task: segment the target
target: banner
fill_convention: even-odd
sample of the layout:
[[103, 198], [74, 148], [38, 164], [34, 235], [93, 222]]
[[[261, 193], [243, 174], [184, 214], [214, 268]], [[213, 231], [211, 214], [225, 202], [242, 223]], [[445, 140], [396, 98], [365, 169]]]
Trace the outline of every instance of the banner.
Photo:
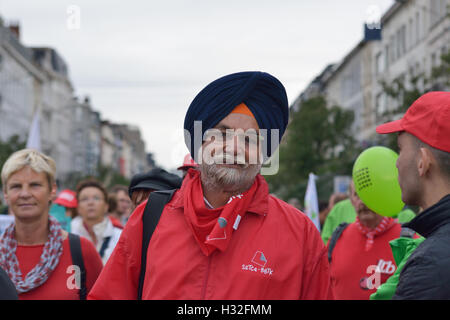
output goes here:
[[319, 231], [320, 233], [320, 228], [319, 211], [317, 191], [315, 182], [316, 176], [312, 173], [310, 173], [306, 192], [304, 200], [305, 212], [307, 216], [311, 219]]
[[40, 129], [40, 125], [39, 110], [36, 110], [35, 114], [33, 118], [30, 130], [28, 137], [26, 148], [34, 149], [40, 151], [41, 151], [41, 144]]

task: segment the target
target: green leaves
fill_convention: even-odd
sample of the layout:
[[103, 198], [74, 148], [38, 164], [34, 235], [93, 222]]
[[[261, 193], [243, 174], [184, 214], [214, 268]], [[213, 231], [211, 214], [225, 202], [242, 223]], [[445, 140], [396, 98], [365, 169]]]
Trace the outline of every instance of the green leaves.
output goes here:
[[[21, 141], [19, 136], [18, 135], [14, 135], [9, 138], [6, 142], [4, 142], [0, 140], [0, 171], [3, 166], [3, 165], [9, 157], [14, 152], [22, 149], [25, 148], [26, 143], [23, 141]], [[0, 182], [0, 187], [1, 185], [1, 180]]]
[[338, 106], [327, 106], [327, 102], [324, 97], [318, 96], [303, 102], [297, 112], [291, 112], [291, 121], [287, 129], [285, 138], [280, 147], [280, 169], [277, 175], [267, 177], [272, 190], [283, 198], [302, 197], [301, 191], [306, 188], [308, 175], [311, 171], [318, 175], [341, 174], [350, 174], [353, 162], [359, 152], [356, 149], [356, 142], [351, 132], [351, 128], [354, 120], [354, 115], [352, 111], [342, 109]]

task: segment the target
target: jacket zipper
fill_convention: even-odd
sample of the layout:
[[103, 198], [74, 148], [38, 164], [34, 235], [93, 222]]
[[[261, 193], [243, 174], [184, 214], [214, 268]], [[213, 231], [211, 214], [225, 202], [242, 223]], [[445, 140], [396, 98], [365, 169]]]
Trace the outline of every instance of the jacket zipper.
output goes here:
[[201, 299], [204, 300], [205, 300], [206, 295], [206, 291], [208, 283], [209, 273], [211, 265], [212, 257], [212, 253], [208, 258], [208, 260], [206, 272], [204, 281], [201, 294]]

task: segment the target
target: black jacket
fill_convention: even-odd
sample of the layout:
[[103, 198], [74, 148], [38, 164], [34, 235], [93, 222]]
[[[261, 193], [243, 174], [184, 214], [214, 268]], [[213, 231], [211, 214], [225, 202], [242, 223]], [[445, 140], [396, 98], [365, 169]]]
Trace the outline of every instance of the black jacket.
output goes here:
[[400, 275], [398, 286], [393, 299], [413, 299], [417, 300], [422, 299], [450, 299], [450, 194], [443, 198], [437, 203], [425, 210], [404, 226], [412, 229], [426, 238], [411, 255], [405, 265]]
[[0, 300], [16, 300], [18, 299], [18, 295], [15, 287], [13, 283], [10, 279], [7, 273], [0, 267]]

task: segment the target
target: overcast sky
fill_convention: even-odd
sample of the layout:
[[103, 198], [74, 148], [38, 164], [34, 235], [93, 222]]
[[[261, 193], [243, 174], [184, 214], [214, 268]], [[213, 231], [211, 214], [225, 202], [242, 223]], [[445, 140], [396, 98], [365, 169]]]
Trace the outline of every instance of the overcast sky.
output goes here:
[[187, 150], [184, 144], [182, 131], [185, 112], [196, 94], [211, 81], [229, 73], [253, 70], [269, 72], [280, 80], [285, 86], [290, 104], [316, 75], [329, 63], [340, 61], [363, 37], [363, 23], [386, 11], [394, 1], [390, 0], [281, 0], [277, 1], [257, 0], [173, 0], [161, 1], [127, 0], [92, 1], [84, 0], [0, 0], [0, 14], [6, 22], [16, 20], [20, 22], [22, 43], [28, 46], [43, 46], [55, 48], [68, 64], [70, 77], [78, 97], [89, 95], [94, 109], [101, 112], [102, 119], [139, 126], [148, 150], [154, 153], [157, 164], [167, 169], [172, 169], [180, 165]]

